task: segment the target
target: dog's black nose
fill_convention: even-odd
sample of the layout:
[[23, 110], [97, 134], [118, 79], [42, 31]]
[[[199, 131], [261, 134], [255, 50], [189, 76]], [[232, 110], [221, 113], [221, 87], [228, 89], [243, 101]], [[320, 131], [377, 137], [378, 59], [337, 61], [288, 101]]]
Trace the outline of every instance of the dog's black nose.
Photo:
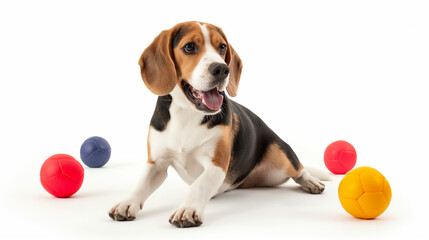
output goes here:
[[213, 63], [208, 67], [209, 71], [213, 76], [215, 81], [222, 81], [228, 76], [229, 72], [229, 68], [226, 64], [218, 63]]

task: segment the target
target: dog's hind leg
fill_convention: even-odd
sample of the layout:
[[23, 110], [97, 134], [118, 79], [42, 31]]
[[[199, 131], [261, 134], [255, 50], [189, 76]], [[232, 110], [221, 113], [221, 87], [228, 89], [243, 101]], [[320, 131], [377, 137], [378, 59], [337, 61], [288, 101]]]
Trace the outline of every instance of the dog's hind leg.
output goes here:
[[277, 143], [273, 143], [269, 145], [260, 162], [243, 181], [239, 187], [241, 188], [260, 187], [265, 187], [276, 186], [285, 182], [290, 178], [294, 179], [294, 181], [301, 185], [306, 192], [313, 193], [321, 193], [324, 191], [325, 185], [318, 179], [310, 175], [306, 169], [302, 165], [289, 145], [288, 145], [282, 141]]
[[311, 193], [315, 194], [319, 194], [323, 192], [325, 188], [325, 185], [317, 178], [312, 176], [306, 169], [302, 169], [301, 174], [293, 178], [296, 183], [300, 184], [305, 191]]

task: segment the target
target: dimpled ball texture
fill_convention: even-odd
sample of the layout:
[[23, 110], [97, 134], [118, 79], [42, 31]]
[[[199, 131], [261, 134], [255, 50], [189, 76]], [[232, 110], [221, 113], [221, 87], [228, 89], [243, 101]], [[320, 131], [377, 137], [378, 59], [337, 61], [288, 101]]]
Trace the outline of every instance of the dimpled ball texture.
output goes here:
[[45, 190], [54, 196], [60, 198], [64, 198], [69, 197], [76, 193], [80, 188], [83, 182], [84, 176], [84, 170], [81, 164], [75, 159], [71, 156], [64, 154], [57, 154], [48, 158], [43, 164], [41, 168], [40, 175], [40, 179], [41, 183]]
[[337, 174], [344, 174], [351, 170], [355, 166], [357, 157], [356, 151], [354, 147], [349, 143], [345, 141], [340, 140], [332, 143], [327, 147], [324, 153], [324, 161], [326, 166], [332, 173]]
[[99, 168], [105, 165], [108, 161], [111, 155], [111, 148], [108, 142], [102, 137], [95, 136], [89, 138], [85, 140], [81, 147], [80, 152], [80, 156], [84, 164], [92, 168]]
[[341, 204], [348, 213], [357, 218], [366, 219], [372, 219], [377, 217], [383, 213], [386, 210], [390, 203], [392, 194], [390, 184], [380, 172], [373, 168], [367, 167], [359, 167], [346, 174], [340, 183], [338, 190], [338, 193]]

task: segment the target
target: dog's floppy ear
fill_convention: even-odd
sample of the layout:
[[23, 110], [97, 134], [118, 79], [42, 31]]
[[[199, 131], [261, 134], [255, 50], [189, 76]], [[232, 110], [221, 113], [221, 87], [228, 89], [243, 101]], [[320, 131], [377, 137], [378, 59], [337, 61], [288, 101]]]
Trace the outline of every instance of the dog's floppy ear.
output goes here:
[[175, 68], [175, 64], [173, 58], [172, 40], [174, 33], [174, 29], [162, 31], [146, 49], [140, 57], [139, 63], [143, 80], [149, 90], [155, 94], [160, 96], [169, 94], [175, 87], [177, 80], [177, 76]]
[[227, 49], [226, 58], [225, 60], [229, 68], [230, 73], [229, 78], [229, 82], [227, 88], [228, 93], [231, 97], [235, 97], [237, 94], [238, 87], [241, 75], [242, 67], [243, 67], [241, 59], [235, 51], [230, 44], [228, 44]]

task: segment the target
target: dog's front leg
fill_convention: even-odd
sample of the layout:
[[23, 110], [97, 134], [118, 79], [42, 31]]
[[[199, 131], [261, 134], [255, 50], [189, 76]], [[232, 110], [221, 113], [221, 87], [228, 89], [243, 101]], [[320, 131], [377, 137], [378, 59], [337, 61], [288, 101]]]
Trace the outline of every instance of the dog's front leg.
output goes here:
[[174, 212], [170, 218], [169, 222], [177, 227], [183, 228], [186, 227], [193, 227], [201, 225], [203, 220], [203, 212], [207, 202], [215, 195], [222, 184], [226, 176], [224, 171], [220, 167], [213, 165], [211, 162], [206, 165], [202, 174], [191, 184], [189, 192], [183, 204], [180, 205]]
[[147, 163], [144, 168], [142, 177], [139, 183], [137, 188], [132, 196], [126, 200], [114, 206], [109, 212], [109, 216], [113, 219], [117, 221], [130, 221], [135, 219], [136, 215], [143, 207], [143, 205], [147, 198], [163, 183], [167, 176], [167, 169], [169, 165], [165, 162], [159, 160], [159, 161]]

